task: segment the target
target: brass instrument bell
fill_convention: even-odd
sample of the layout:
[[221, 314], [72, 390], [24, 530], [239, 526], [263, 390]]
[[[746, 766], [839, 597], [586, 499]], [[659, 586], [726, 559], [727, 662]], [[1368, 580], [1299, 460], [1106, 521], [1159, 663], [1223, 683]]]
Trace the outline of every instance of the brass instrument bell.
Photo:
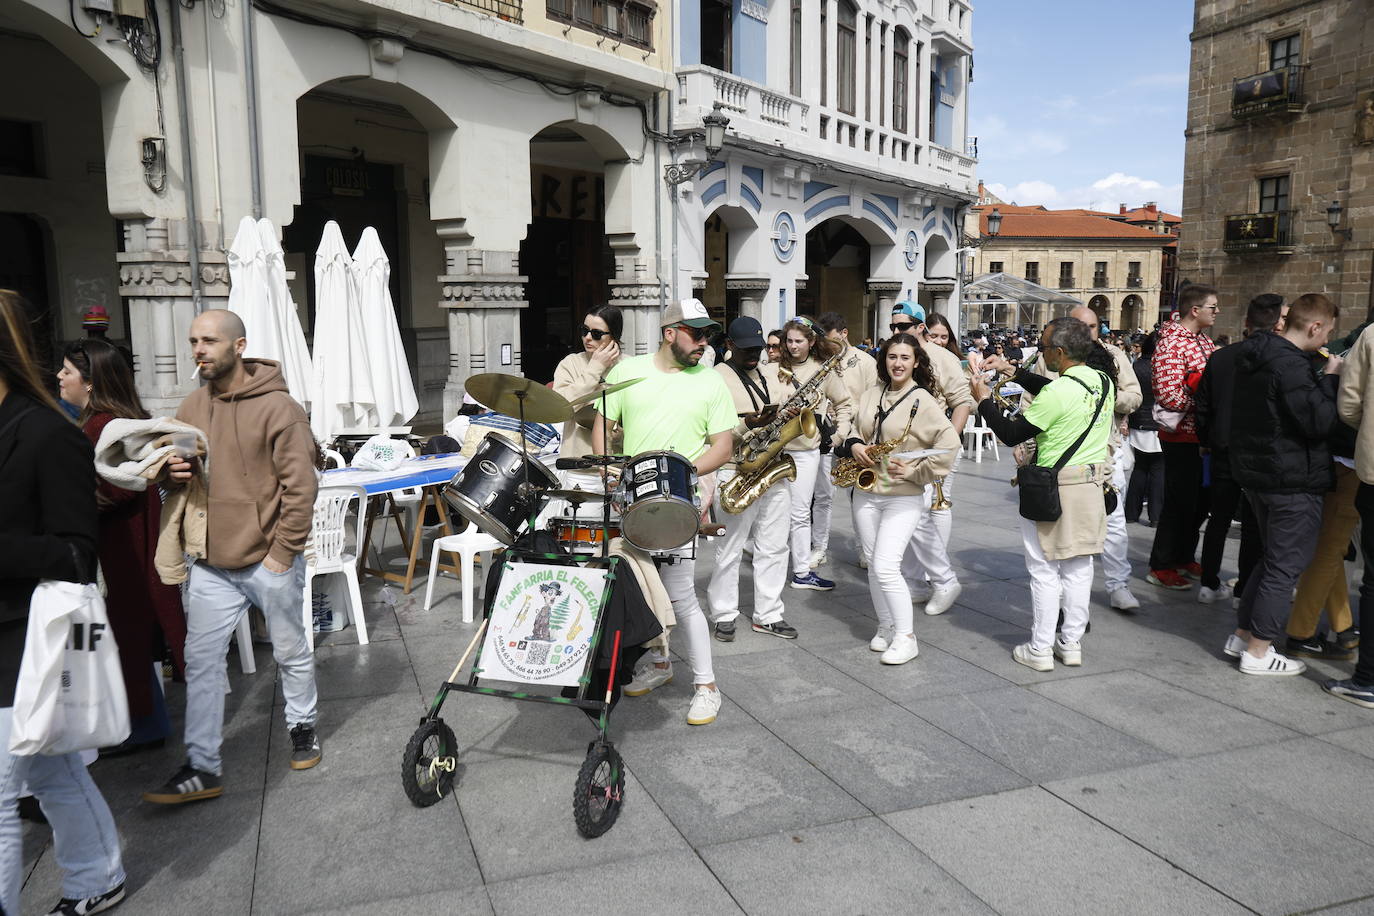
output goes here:
[[935, 494], [930, 507], [931, 511], [947, 511], [951, 509], [953, 505], [952, 501], [946, 497], [943, 488], [944, 477], [934, 479]]

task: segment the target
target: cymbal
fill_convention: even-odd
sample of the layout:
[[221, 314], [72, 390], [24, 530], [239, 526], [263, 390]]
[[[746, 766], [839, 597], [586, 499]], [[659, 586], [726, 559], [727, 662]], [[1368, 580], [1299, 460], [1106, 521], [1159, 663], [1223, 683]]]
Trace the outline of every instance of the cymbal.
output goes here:
[[643, 380], [642, 378], [634, 378], [613, 384], [602, 382], [595, 386], [592, 391], [571, 401], [570, 405], [574, 411], [598, 400], [604, 395], [610, 395], [636, 384]]
[[523, 401], [523, 417], [526, 421], [544, 423], [555, 423], [567, 420], [571, 414], [571, 408], [567, 400], [543, 385], [531, 379], [504, 373], [485, 373], [469, 377], [465, 384], [465, 391], [481, 404], [499, 413], [520, 418]]
[[600, 492], [580, 489], [554, 489], [541, 491], [544, 495], [552, 499], [562, 499], [568, 502], [579, 505], [586, 502], [605, 500], [606, 495]]

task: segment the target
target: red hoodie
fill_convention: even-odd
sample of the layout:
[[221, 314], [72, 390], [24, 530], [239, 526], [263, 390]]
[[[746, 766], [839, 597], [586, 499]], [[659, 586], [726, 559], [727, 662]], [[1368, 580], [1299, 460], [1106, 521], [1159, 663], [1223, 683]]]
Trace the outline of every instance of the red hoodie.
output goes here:
[[1161, 428], [1158, 434], [1161, 441], [1197, 443], [1195, 392], [1208, 358], [1217, 346], [1209, 337], [1191, 332], [1180, 323], [1168, 321], [1158, 330], [1159, 340], [1152, 360], [1153, 390], [1156, 403], [1162, 408], [1183, 413], [1183, 417], [1175, 432], [1167, 432]]

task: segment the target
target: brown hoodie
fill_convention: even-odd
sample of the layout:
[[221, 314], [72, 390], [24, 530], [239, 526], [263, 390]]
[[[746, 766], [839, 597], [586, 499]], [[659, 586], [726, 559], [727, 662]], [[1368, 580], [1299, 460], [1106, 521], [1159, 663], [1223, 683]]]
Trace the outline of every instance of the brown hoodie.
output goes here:
[[250, 358], [242, 361], [248, 378], [238, 389], [214, 396], [206, 385], [185, 398], [176, 417], [205, 432], [209, 443], [208, 467], [209, 475], [207, 560], [217, 568], [236, 569], [258, 563], [267, 555], [283, 565], [290, 565], [303, 550], [311, 525], [318, 480], [313, 461], [315, 446], [306, 412], [289, 394], [277, 361]]

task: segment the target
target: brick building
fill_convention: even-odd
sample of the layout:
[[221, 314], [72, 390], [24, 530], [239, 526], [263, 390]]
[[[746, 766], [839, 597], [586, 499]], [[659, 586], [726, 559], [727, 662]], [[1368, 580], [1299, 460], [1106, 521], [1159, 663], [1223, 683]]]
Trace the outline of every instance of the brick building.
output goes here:
[[1374, 20], [1367, 0], [1199, 0], [1195, 7], [1186, 144], [1183, 216], [1186, 227], [1180, 240], [1179, 281], [1210, 283], [1221, 289], [1223, 307], [1216, 333], [1236, 333], [1244, 317], [1241, 305], [1257, 292], [1275, 292], [1289, 298], [1311, 291], [1325, 292], [1343, 307], [1342, 326], [1357, 324], [1374, 303], [1371, 270], [1374, 254]]

